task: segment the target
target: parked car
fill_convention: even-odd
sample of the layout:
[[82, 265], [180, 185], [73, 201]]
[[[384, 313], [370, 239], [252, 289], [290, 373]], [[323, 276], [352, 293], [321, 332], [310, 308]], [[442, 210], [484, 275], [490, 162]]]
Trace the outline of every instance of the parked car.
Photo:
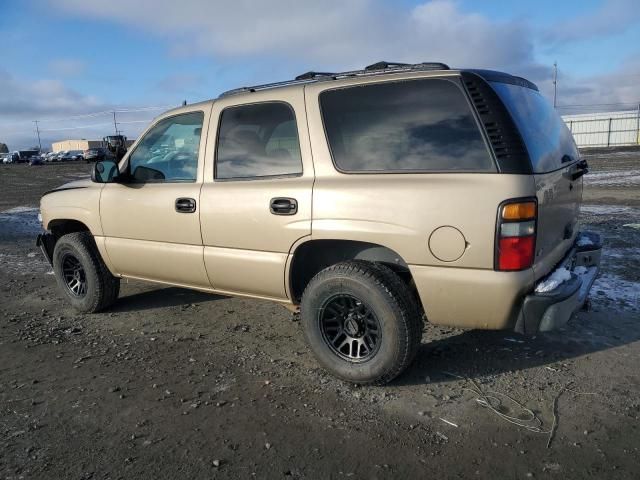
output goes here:
[[41, 156], [31, 156], [29, 160], [29, 165], [32, 166], [43, 165], [43, 160]]
[[421, 342], [423, 321], [459, 328], [508, 330], [531, 335], [563, 326], [583, 304], [599, 269], [602, 244], [597, 234], [577, 230], [584, 175], [588, 171], [565, 124], [532, 82], [502, 72], [450, 68], [439, 63], [408, 65], [381, 62], [356, 72], [304, 74], [291, 81], [229, 91], [214, 100], [183, 106], [160, 115], [118, 163], [108, 159], [95, 164], [91, 180], [73, 182], [41, 198], [42, 222], [48, 232], [37, 239], [52, 265], [63, 296], [81, 313], [107, 309], [118, 297], [120, 278], [134, 278], [225, 294], [272, 300], [300, 312], [303, 331], [311, 351], [323, 367], [339, 378], [362, 384], [389, 382], [410, 364]]
[[38, 156], [39, 152], [36, 150], [20, 150], [18, 151], [12, 151], [9, 155], [12, 161], [8, 163], [28, 163], [30, 158], [34, 156]]
[[91, 162], [95, 162], [104, 160], [107, 156], [107, 149], [100, 147], [95, 148], [91, 148], [84, 151], [84, 159], [87, 163]]
[[59, 161], [69, 161], [82, 160], [83, 158], [83, 154], [82, 150], [67, 150], [57, 157]]
[[9, 163], [5, 160], [9, 157], [9, 154], [7, 153], [0, 153], [0, 164], [4, 164]]
[[48, 152], [44, 157], [44, 161], [47, 162], [47, 163], [56, 161], [57, 153], [58, 152]]

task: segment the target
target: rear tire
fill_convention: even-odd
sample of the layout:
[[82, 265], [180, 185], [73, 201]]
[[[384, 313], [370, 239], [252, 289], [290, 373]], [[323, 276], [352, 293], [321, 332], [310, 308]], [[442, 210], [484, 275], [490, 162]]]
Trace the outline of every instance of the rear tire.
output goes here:
[[120, 280], [111, 274], [102, 260], [92, 235], [88, 232], [77, 232], [62, 236], [55, 245], [53, 256], [53, 266], [57, 282], [64, 295], [75, 309], [83, 313], [93, 313], [104, 309], [113, 304], [118, 297], [120, 284]]
[[422, 321], [408, 288], [394, 272], [384, 265], [360, 261], [347, 261], [324, 269], [311, 280], [304, 292], [301, 303], [301, 319], [306, 339], [318, 362], [331, 373], [341, 379], [360, 384], [386, 384], [405, 370], [414, 358], [420, 344], [422, 331]]

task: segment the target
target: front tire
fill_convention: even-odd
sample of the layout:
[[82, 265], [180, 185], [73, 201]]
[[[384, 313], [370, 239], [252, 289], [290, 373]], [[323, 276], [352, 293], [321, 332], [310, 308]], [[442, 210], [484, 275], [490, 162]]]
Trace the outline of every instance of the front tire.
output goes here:
[[414, 358], [421, 342], [422, 321], [408, 288], [392, 270], [383, 265], [360, 261], [350, 261], [334, 265], [323, 270], [311, 280], [303, 295], [301, 305], [301, 319], [306, 339], [318, 362], [326, 369], [338, 378], [358, 384], [386, 384], [405, 370]]
[[111, 274], [102, 260], [96, 246], [92, 235], [88, 232], [77, 232], [62, 236], [55, 245], [53, 256], [53, 266], [57, 282], [64, 295], [75, 309], [83, 313], [94, 313], [106, 308], [115, 302], [119, 293], [120, 280]]

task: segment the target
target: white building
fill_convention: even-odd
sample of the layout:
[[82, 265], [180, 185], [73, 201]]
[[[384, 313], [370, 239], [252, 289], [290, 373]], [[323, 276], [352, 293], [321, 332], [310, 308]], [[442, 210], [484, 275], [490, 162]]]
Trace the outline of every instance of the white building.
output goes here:
[[578, 147], [600, 147], [630, 145], [640, 145], [640, 107], [636, 110], [598, 113], [567, 115], [562, 116], [573, 135]]

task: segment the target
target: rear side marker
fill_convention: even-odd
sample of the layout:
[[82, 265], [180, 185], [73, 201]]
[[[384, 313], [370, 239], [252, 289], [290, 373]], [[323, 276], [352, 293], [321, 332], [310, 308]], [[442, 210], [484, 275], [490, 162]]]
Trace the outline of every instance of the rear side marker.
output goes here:
[[496, 270], [503, 271], [520, 271], [531, 267], [534, 261], [537, 213], [537, 201], [533, 200], [510, 200], [503, 203], [499, 206], [496, 244], [495, 265]]

